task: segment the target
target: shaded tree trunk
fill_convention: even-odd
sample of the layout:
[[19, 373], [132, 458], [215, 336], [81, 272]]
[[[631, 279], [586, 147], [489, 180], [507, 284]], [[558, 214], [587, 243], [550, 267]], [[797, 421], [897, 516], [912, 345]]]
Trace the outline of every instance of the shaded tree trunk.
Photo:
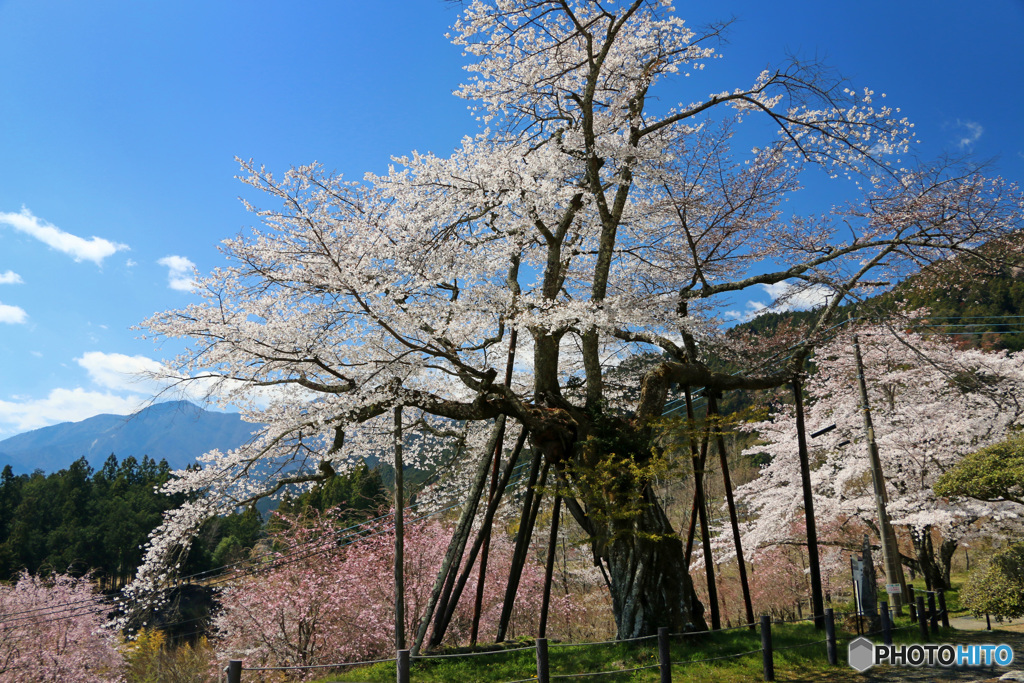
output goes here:
[[605, 570], [619, 639], [656, 635], [659, 627], [665, 626], [676, 632], [705, 630], [704, 609], [696, 595], [689, 573], [682, 540], [673, 528], [654, 491], [651, 477], [643, 472], [651, 458], [650, 449], [642, 446], [650, 436], [620, 423], [609, 425], [612, 429], [574, 445], [572, 461], [565, 461], [567, 441], [544, 443], [541, 449], [554, 468], [567, 493], [563, 498], [566, 508], [590, 538], [595, 564]]
[[704, 610], [695, 593], [685, 561], [683, 543], [673, 529], [651, 487], [647, 485], [642, 495], [644, 504], [628, 529], [608, 529], [610, 538], [604, 545], [603, 559], [607, 563], [618, 639], [655, 635], [659, 626], [666, 626], [673, 632], [705, 630]]
[[925, 581], [928, 590], [947, 590], [951, 587], [949, 581], [951, 560], [957, 546], [955, 541], [944, 539], [940, 545], [940, 554], [937, 560], [932, 537], [932, 526], [927, 526], [921, 529], [912, 529], [911, 534], [918, 567]]

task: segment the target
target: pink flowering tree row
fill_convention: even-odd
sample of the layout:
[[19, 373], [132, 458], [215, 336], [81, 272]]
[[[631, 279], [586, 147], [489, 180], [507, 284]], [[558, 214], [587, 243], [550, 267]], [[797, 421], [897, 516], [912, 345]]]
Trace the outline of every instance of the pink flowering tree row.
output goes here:
[[[221, 593], [222, 608], [215, 625], [223, 639], [219, 648], [227, 658], [242, 658], [251, 666], [298, 666], [372, 660], [394, 656], [394, 527], [346, 545], [336, 544], [335, 525], [329, 513], [317, 520], [290, 521], [274, 538], [285, 550], [269, 561], [270, 567], [239, 578]], [[405, 531], [405, 579], [407, 643], [413, 640], [418, 617], [423, 613], [451, 532], [437, 521], [410, 524]], [[502, 534], [493, 539], [481, 613], [480, 634], [493, 633], [498, 625], [513, 546]], [[533, 559], [525, 565], [508, 637], [536, 634], [543, 585], [543, 566]], [[567, 589], [554, 591], [548, 633], [566, 635], [582, 607], [574, 605], [574, 598]], [[454, 644], [468, 642], [472, 618], [473, 600], [462, 600], [446, 633], [446, 642]], [[474, 573], [467, 586], [466, 594], [475, 595], [477, 578]]]
[[23, 573], [13, 585], [0, 585], [0, 680], [15, 683], [27, 682], [80, 683], [107, 683], [120, 680], [122, 661], [116, 646], [116, 635], [104, 628], [106, 608], [87, 579], [77, 579], [64, 575], [53, 575], [44, 579]]

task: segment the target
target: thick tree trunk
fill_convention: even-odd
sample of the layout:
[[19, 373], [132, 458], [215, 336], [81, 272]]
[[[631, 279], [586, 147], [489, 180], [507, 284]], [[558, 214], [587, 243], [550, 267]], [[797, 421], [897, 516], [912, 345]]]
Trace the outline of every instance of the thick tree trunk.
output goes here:
[[704, 610], [695, 593], [684, 559], [683, 543], [673, 529], [649, 485], [642, 494], [644, 504], [627, 528], [610, 528], [605, 531], [610, 538], [603, 545], [603, 558], [608, 567], [618, 639], [656, 635], [658, 627], [666, 626], [673, 632], [705, 630]]
[[697, 597], [690, 578], [682, 540], [673, 528], [652, 488], [658, 469], [652, 458], [650, 429], [613, 417], [601, 416], [596, 420], [570, 425], [553, 420], [532, 432], [533, 444], [552, 468], [566, 493], [563, 499], [567, 509], [590, 538], [595, 564], [605, 570], [619, 639], [656, 635], [659, 627], [668, 627], [675, 632], [705, 630], [704, 609]]

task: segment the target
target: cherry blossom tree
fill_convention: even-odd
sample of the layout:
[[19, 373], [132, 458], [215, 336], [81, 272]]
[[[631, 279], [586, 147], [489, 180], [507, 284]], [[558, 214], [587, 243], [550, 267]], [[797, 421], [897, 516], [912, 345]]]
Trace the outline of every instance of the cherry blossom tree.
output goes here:
[[103, 628], [105, 619], [101, 602], [87, 579], [76, 579], [66, 575], [54, 575], [45, 579], [23, 573], [13, 586], [0, 584], [0, 679], [14, 683], [31, 681], [101, 683], [120, 680], [121, 657], [116, 648], [116, 639], [113, 633]]
[[[1024, 420], [1024, 355], [961, 348], [946, 339], [929, 338], [880, 325], [860, 330], [870, 407], [889, 500], [888, 510], [893, 526], [904, 529], [913, 542], [915, 567], [935, 586], [948, 587], [951, 556], [961, 538], [973, 531], [972, 525], [980, 519], [1013, 519], [1012, 506], [960, 497], [941, 497], [932, 489], [941, 476], [981, 447], [1000, 442]], [[819, 523], [858, 521], [878, 533], [869, 459], [864, 454], [864, 431], [849, 329], [818, 349], [815, 363], [817, 371], [807, 379], [807, 392], [812, 401], [806, 412], [806, 429], [811, 432], [836, 424], [835, 429], [813, 440], [812, 460], [818, 464], [811, 474]], [[756, 519], [749, 525], [743, 544], [762, 549], [794, 538], [789, 527], [803, 516], [795, 421], [792, 406], [778, 406], [769, 420], [748, 425], [765, 442], [746, 451], [767, 454], [771, 459], [757, 478], [735, 492]], [[933, 531], [941, 541], [937, 550], [933, 545]]]
[[[327, 172], [318, 164], [295, 167], [280, 176], [244, 161], [242, 181], [265, 193], [274, 208], [250, 207], [264, 227], [223, 243], [228, 265], [196, 280], [201, 303], [155, 315], [143, 325], [156, 337], [190, 339], [189, 349], [168, 365], [165, 381], [201, 384], [264, 428], [239, 451], [208, 454], [202, 470], [184, 473], [168, 491], [203, 494], [168, 516], [152, 542], [136, 586], [157, 588], [202, 519], [301, 483], [323, 479], [369, 452], [388, 457], [387, 414], [399, 404], [426, 430], [462, 429], [461, 454], [480, 458], [490, 422], [501, 416], [523, 427], [566, 493], [567, 509], [591, 539], [593, 555], [608, 574], [620, 637], [652, 634], [659, 625], [681, 630], [704, 627], [679, 540], [651, 486], [652, 420], [660, 415], [673, 385], [706, 386], [719, 390], [765, 388], [789, 381], [842, 301], [878, 280], [894, 278], [1018, 228], [1021, 205], [1014, 189], [971, 168], [944, 163], [904, 169], [898, 159], [912, 142], [911, 125], [869, 89], [852, 90], [817, 64], [790, 63], [755, 74], [748, 83], [709, 93], [683, 87], [714, 58], [724, 26], [691, 29], [665, 1], [473, 0], [454, 24], [450, 39], [467, 54], [469, 79], [456, 93], [473, 103], [482, 128], [446, 157], [418, 153], [396, 158], [389, 172], [352, 182]], [[792, 361], [731, 374], [712, 371], [704, 362], [719, 342], [715, 313], [736, 294], [761, 285], [779, 285], [792, 297], [813, 290], [831, 298]], [[782, 210], [783, 202], [799, 195], [802, 173], [828, 173], [863, 194], [825, 216], [801, 216]], [[761, 146], [733, 148], [736, 132], [748, 124]], [[658, 360], [622, 371], [625, 359], [653, 352]], [[422, 448], [424, 461], [447, 452], [441, 445]], [[585, 476], [594, 469], [621, 472], [616, 478]], [[513, 369], [508, 384], [497, 379], [507, 365]]]
[[[293, 520], [273, 538], [285, 548], [302, 547], [302, 553], [281, 552], [271, 569], [245, 573], [221, 592], [222, 609], [216, 619], [223, 658], [244, 658], [249, 666], [303, 666], [371, 660], [393, 656], [394, 630], [394, 585], [381, 577], [389, 576], [394, 556], [394, 529], [338, 546], [335, 520], [328, 514], [318, 520]], [[427, 601], [437, 566], [444, 554], [449, 532], [442, 524], [432, 521], [412, 524], [406, 529], [406, 593], [408, 604], [406, 627], [410, 637], [415, 631], [415, 616]], [[514, 633], [534, 633], [541, 600], [543, 567], [533, 559], [526, 566], [513, 620]], [[493, 580], [486, 584], [482, 613], [484, 628], [494, 628], [500, 613], [505, 585]], [[473, 606], [462, 603], [446, 635], [451, 643], [468, 641]], [[497, 538], [492, 551], [491, 561], [507, 574], [513, 547], [504, 537]], [[572, 598], [567, 594], [555, 601], [556, 624], [569, 624]], [[323, 674], [310, 669], [310, 678]], [[475, 590], [476, 576], [469, 587]]]

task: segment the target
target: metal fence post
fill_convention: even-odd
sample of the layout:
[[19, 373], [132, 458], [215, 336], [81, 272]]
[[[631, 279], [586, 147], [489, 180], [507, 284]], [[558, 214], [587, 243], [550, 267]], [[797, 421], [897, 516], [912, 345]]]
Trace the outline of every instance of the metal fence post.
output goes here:
[[880, 603], [880, 610], [881, 624], [883, 636], [883, 641], [885, 645], [891, 646], [893, 642], [889, 607], [887, 602], [884, 601]]
[[765, 681], [775, 681], [771, 631], [771, 620], [769, 615], [762, 615], [760, 619], [762, 649], [764, 678]]
[[916, 602], [918, 617], [918, 621], [921, 637], [923, 642], [927, 642], [929, 638], [928, 631], [928, 626], [925, 608], [924, 597], [920, 595], [916, 597]]
[[933, 634], [937, 632], [938, 628], [938, 613], [936, 607], [936, 597], [934, 591], [928, 591], [928, 603], [930, 622], [930, 629]]
[[837, 650], [835, 627], [834, 613], [832, 608], [825, 608], [825, 623], [826, 645], [828, 661], [830, 665], [835, 666], [838, 664]]
[[546, 638], [536, 638], [536, 645], [537, 679], [538, 683], [549, 683], [548, 643]]
[[227, 683], [241, 683], [242, 662], [241, 660], [229, 660], [227, 671]]
[[660, 683], [671, 683], [672, 679], [669, 631], [668, 627], [658, 627], [658, 651], [660, 671]]
[[943, 625], [943, 628], [950, 628], [949, 617], [945, 598], [944, 591], [938, 591], [938, 597], [939, 607]]
[[397, 683], [409, 683], [410, 677], [410, 650], [407, 649], [397, 650], [396, 665], [396, 673]]

